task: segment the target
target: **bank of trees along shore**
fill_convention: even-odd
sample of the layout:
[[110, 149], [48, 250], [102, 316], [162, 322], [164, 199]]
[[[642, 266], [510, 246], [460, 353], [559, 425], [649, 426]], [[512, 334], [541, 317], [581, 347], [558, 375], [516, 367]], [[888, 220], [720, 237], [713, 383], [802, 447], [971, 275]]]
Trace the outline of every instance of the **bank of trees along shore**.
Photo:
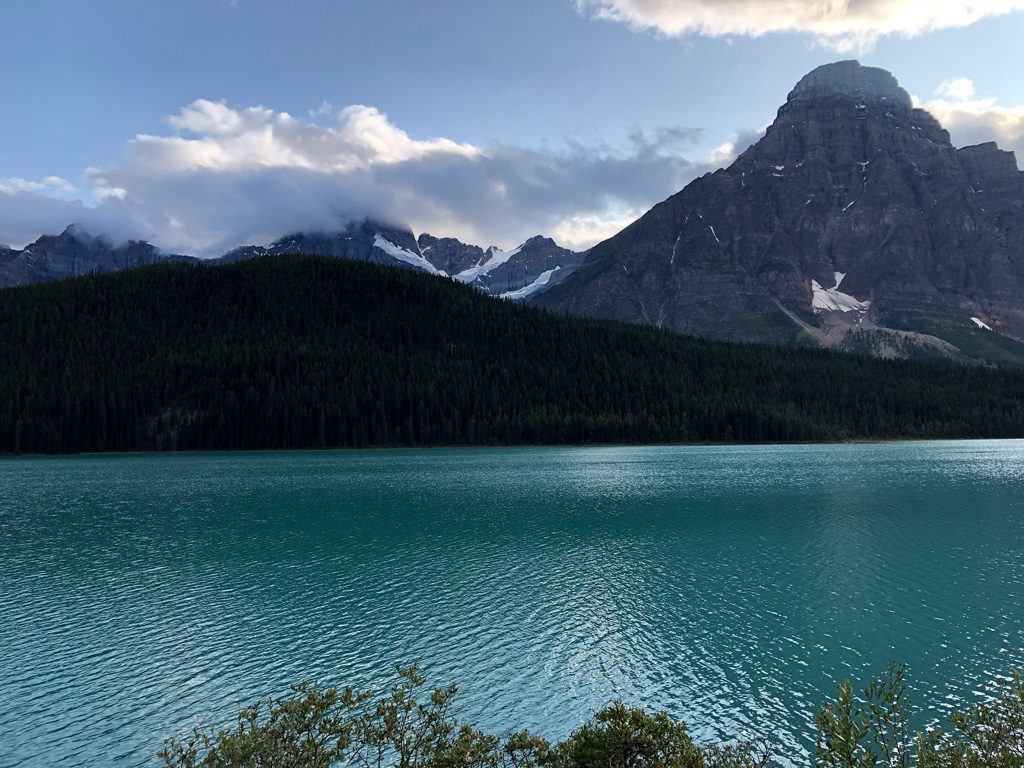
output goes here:
[[1024, 376], [1022, 372], [933, 363], [889, 361], [824, 351], [717, 342], [612, 322], [564, 317], [490, 298], [453, 281], [371, 264], [319, 257], [276, 256], [216, 267], [169, 264], [0, 291], [0, 452], [40, 452], [636, 442], [803, 441], [886, 438], [1024, 437]]

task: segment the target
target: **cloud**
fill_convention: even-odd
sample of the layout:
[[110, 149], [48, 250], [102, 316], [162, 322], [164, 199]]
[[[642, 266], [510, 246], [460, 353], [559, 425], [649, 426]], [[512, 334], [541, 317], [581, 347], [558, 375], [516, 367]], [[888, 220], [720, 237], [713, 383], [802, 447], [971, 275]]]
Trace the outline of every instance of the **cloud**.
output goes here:
[[0, 190], [0, 244], [20, 248], [33, 241], [41, 235], [58, 233], [71, 223], [79, 223], [88, 231], [110, 235], [120, 240], [141, 238], [145, 234], [132, 214], [125, 209], [116, 198], [99, 206], [88, 206], [77, 200], [68, 200], [31, 190]]
[[975, 89], [973, 83], [969, 78], [963, 77], [944, 80], [935, 91], [935, 95], [942, 96], [946, 96], [961, 101], [969, 100], [974, 94]]
[[[235, 108], [219, 102], [198, 99], [167, 120], [170, 129], [165, 135], [138, 135], [118, 162], [86, 171], [89, 188], [78, 195], [89, 203], [74, 202], [60, 185], [6, 184], [11, 190], [0, 198], [0, 237], [19, 242], [30, 229], [53, 233], [74, 220], [117, 239], [142, 237], [170, 251], [213, 256], [242, 243], [265, 243], [296, 229], [335, 229], [366, 216], [480, 244], [513, 245], [534, 234], [557, 234], [574, 247], [587, 247], [711, 167], [707, 161], [686, 159], [702, 136], [698, 129], [675, 127], [632, 131], [621, 148], [570, 142], [555, 150], [531, 149], [495, 143], [483, 148], [445, 138], [413, 139], [373, 106], [355, 105], [336, 111], [324, 125], [262, 107]], [[34, 205], [33, 215], [16, 220]]]
[[1015, 151], [1019, 168], [1024, 158], [1024, 106], [1000, 106], [995, 98], [975, 98], [975, 86], [969, 78], [961, 77], [941, 82], [935, 93], [936, 98], [922, 104], [917, 98], [918, 105], [930, 111], [950, 133], [953, 143], [960, 147], [994, 140], [1003, 149]]
[[768, 124], [757, 130], [741, 130], [735, 133], [732, 138], [713, 149], [710, 155], [710, 164], [715, 168], [728, 166], [747, 149], [764, 135], [767, 129]]
[[576, 250], [583, 250], [599, 242], [615, 235], [642, 215], [646, 211], [642, 209], [628, 209], [619, 215], [605, 216], [581, 215], [568, 217], [560, 222], [551, 230], [550, 235], [558, 244]]
[[74, 196], [78, 191], [71, 183], [61, 177], [53, 176], [48, 176], [37, 182], [15, 177], [0, 178], [0, 192], [9, 195], [26, 192], [40, 193], [52, 197], [63, 199]]
[[812, 35], [819, 44], [841, 51], [869, 49], [879, 37], [892, 34], [911, 36], [938, 29], [967, 26], [983, 18], [1024, 9], [1024, 0], [831, 0], [574, 0], [578, 9], [599, 18], [622, 22], [637, 30], [653, 30], [668, 36], [697, 34], [714, 37], [729, 35], [757, 36], [774, 32], [797, 32]]

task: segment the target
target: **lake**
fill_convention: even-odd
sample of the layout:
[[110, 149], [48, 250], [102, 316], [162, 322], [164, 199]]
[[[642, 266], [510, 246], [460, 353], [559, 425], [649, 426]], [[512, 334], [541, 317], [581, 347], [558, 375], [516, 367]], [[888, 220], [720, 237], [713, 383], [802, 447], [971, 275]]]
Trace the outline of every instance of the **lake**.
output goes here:
[[701, 740], [762, 733], [790, 760], [801, 762], [813, 747], [813, 714], [844, 677], [865, 681], [893, 658], [907, 662], [912, 697], [936, 705], [915, 720], [918, 727], [989, 691], [992, 680], [1024, 663], [1024, 441], [963, 441], [800, 446], [624, 447], [94, 456], [0, 459], [0, 766], [152, 766], [162, 739], [202, 719], [224, 725], [241, 706], [304, 679], [366, 687], [389, 686], [394, 663], [419, 660], [431, 684], [460, 683], [457, 712], [492, 730], [527, 727], [553, 739], [563, 737], [593, 710], [615, 698], [671, 711]]

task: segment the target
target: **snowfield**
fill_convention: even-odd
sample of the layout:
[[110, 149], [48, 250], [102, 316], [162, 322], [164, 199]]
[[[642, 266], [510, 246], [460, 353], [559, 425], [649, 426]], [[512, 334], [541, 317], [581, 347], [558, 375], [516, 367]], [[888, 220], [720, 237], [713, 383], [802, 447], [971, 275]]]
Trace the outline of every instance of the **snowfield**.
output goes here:
[[562, 267], [556, 267], [553, 269], [547, 270], [541, 273], [533, 282], [515, 291], [500, 294], [501, 298], [516, 300], [524, 299], [546, 286], [554, 272], [558, 271]]
[[374, 239], [374, 246], [392, 257], [417, 267], [433, 275], [447, 276], [446, 272], [437, 269], [427, 260], [420, 255], [407, 250], [396, 245], [377, 234]]
[[838, 289], [846, 273], [834, 272], [835, 285], [829, 289], [823, 288], [817, 281], [812, 279], [811, 285], [813, 294], [812, 303], [812, 308], [815, 313], [824, 311], [857, 312], [864, 313], [869, 310], [871, 302], [868, 300], [862, 301], [839, 291]]
[[455, 279], [466, 283], [470, 283], [481, 277], [486, 275], [506, 262], [521, 251], [523, 244], [507, 252], [495, 246], [488, 248], [484, 258], [478, 264], [455, 275]]

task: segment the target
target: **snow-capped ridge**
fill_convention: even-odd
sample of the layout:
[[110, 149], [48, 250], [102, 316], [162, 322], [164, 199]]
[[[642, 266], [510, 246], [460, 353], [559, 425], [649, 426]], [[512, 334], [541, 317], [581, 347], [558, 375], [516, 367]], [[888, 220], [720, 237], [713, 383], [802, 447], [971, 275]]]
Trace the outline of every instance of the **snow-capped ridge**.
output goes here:
[[448, 276], [446, 272], [437, 269], [426, 259], [422, 255], [416, 254], [393, 243], [383, 237], [379, 234], [374, 234], [374, 246], [392, 257], [419, 268], [431, 274], [442, 276]]
[[560, 265], [543, 272], [531, 283], [517, 290], [500, 294], [501, 298], [513, 300], [521, 300], [527, 298], [538, 291], [547, 286], [553, 274], [561, 269]]
[[441, 277], [453, 277], [488, 295], [513, 293], [533, 285], [528, 294], [538, 292], [545, 283], [537, 278], [546, 270], [560, 269], [559, 278], [574, 270], [586, 255], [560, 247], [550, 238], [535, 235], [509, 251], [495, 246], [485, 249], [450, 237], [438, 238], [423, 232], [417, 237], [409, 226], [366, 218], [339, 223], [336, 229], [318, 229], [287, 232], [266, 245], [248, 244], [235, 247], [216, 258], [196, 259], [184, 255], [164, 254], [144, 241], [127, 241], [119, 245], [101, 234], [95, 235], [71, 224], [60, 235], [44, 235], [22, 249], [0, 249], [0, 287], [38, 282], [96, 272], [109, 272], [161, 261], [183, 261], [208, 265], [227, 264], [267, 255], [304, 254], [367, 261], [393, 267], [408, 268]]
[[475, 265], [455, 275], [455, 279], [463, 282], [470, 283], [481, 277], [486, 275], [498, 267], [506, 263], [523, 249], [525, 242], [508, 251], [504, 251], [496, 246], [491, 246], [486, 249], [484, 258]]

